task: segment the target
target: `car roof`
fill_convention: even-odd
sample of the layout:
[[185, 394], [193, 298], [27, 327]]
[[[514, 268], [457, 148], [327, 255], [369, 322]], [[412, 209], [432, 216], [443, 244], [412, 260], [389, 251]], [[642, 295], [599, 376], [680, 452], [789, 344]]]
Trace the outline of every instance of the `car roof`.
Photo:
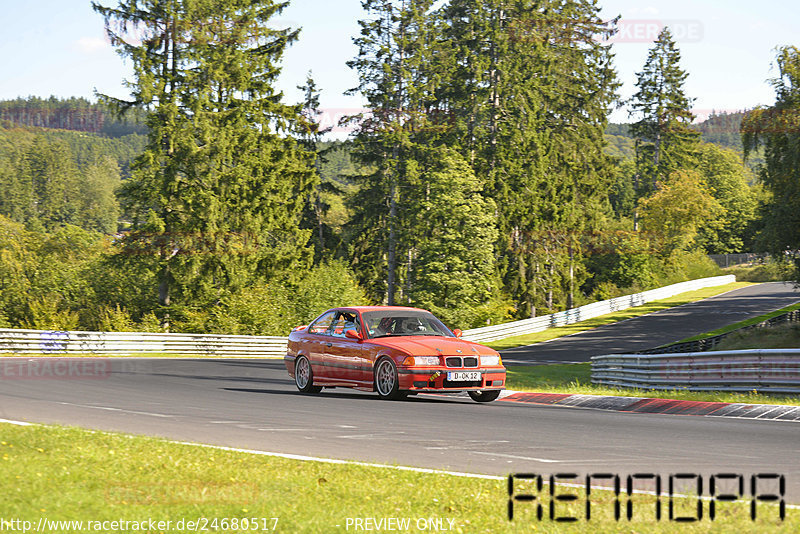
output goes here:
[[417, 308], [400, 306], [343, 306], [345, 307], [334, 308], [337, 309], [342, 309], [353, 310], [361, 312], [374, 311], [387, 311], [391, 310], [404, 311], [416, 311], [427, 312], [427, 310]]

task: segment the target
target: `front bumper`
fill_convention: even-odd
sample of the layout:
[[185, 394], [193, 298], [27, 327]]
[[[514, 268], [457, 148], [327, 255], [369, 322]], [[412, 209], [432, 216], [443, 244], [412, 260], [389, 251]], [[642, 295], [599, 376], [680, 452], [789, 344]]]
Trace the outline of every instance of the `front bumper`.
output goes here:
[[[483, 368], [461, 368], [457, 369], [439, 368], [425, 369], [410, 367], [398, 367], [399, 389], [411, 391], [458, 391], [504, 389], [506, 380], [506, 369], [497, 367]], [[480, 373], [480, 380], [474, 381], [448, 381], [447, 376], [448, 371], [472, 371]]]

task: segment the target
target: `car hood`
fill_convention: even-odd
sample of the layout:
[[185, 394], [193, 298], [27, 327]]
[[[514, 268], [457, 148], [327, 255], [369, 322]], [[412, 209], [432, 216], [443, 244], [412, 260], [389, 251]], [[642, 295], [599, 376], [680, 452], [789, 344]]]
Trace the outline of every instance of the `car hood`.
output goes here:
[[385, 337], [367, 340], [367, 343], [400, 351], [413, 355], [432, 355], [441, 354], [446, 356], [469, 355], [494, 355], [499, 354], [492, 349], [472, 342], [456, 338], [425, 336], [399, 336], [395, 337]]

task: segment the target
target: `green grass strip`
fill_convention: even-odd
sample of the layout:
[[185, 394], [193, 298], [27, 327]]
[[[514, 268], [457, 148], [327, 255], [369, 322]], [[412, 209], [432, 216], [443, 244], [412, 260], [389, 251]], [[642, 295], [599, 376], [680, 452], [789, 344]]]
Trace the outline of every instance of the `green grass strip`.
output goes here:
[[800, 302], [766, 314], [729, 325], [713, 331], [701, 334], [680, 341], [677, 343], [694, 341], [708, 338], [723, 334], [746, 327], [751, 325], [760, 323], [767, 320], [794, 310], [800, 309]]
[[696, 392], [681, 390], [652, 390], [616, 388], [591, 384], [591, 363], [580, 363], [578, 364], [562, 364], [518, 366], [507, 365], [507, 382], [506, 387], [510, 390], [549, 393], [620, 396], [716, 402], [759, 404], [770, 404], [800, 406], [800, 397], [793, 395], [762, 394], [754, 392], [739, 393], [731, 392]]
[[529, 345], [581, 332], [609, 324], [697, 301], [755, 284], [750, 282], [734, 282], [734, 283], [687, 292], [664, 299], [647, 303], [641, 306], [630, 308], [573, 324], [549, 329], [536, 333], [502, 339], [484, 344], [497, 350], [503, 350], [516, 347]]
[[[759, 519], [751, 521], [748, 500], [718, 504], [716, 520], [710, 521], [708, 500], [703, 502], [703, 519], [696, 523], [678, 523], [667, 520], [667, 495], [662, 495], [662, 520], [654, 520], [654, 496], [633, 496], [634, 519], [616, 521], [612, 514], [614, 497], [612, 491], [591, 491], [592, 519], [585, 520], [586, 495], [580, 489], [558, 486], [558, 493], [578, 494], [576, 503], [557, 503], [557, 514], [579, 517], [577, 523], [569, 525], [548, 520], [548, 487], [538, 494], [544, 506], [544, 520], [535, 518], [535, 503], [517, 502], [514, 522], [507, 520], [508, 493], [506, 480], [491, 480], [404, 471], [369, 466], [330, 464], [273, 457], [173, 443], [160, 439], [53, 426], [19, 426], [0, 423], [0, 521], [30, 521], [34, 528], [43, 517], [49, 522], [45, 532], [82, 532], [97, 531], [53, 526], [52, 521], [117, 522], [170, 521], [169, 528], [139, 529], [130, 527], [102, 532], [265, 532], [310, 533], [365, 532], [355, 527], [355, 520], [409, 520], [410, 527], [402, 532], [437, 531], [432, 525], [447, 527], [455, 533], [580, 532], [612, 533], [617, 532], [687, 533], [794, 532], [800, 531], [800, 510], [787, 508], [785, 521], [780, 521], [774, 504], [758, 503]], [[692, 498], [675, 498], [676, 515], [693, 516], [697, 500]], [[518, 482], [517, 492], [536, 492], [534, 485]], [[205, 529], [189, 528], [188, 521], [205, 521]], [[398, 529], [378, 528], [372, 522], [372, 531], [390, 532]], [[414, 463], [414, 449], [410, 450], [407, 464]], [[599, 465], [585, 467], [596, 472], [605, 470]], [[628, 497], [621, 495], [623, 511]]]

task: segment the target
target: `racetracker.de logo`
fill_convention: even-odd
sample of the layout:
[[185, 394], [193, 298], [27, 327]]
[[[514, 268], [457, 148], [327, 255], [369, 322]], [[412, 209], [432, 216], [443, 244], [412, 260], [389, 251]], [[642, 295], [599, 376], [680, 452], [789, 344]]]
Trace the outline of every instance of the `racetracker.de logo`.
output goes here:
[[702, 21], [689, 19], [683, 20], [635, 19], [620, 19], [616, 26], [617, 31], [613, 35], [601, 41], [613, 43], [651, 43], [657, 40], [659, 34], [664, 28], [668, 27], [675, 42], [699, 42], [703, 40], [704, 34], [704, 26]]
[[25, 380], [32, 379], [69, 380], [106, 379], [111, 375], [111, 361], [106, 358], [81, 359], [71, 358], [38, 358], [36, 359], [14, 360], [6, 360], [0, 361], [0, 379], [7, 380]]

